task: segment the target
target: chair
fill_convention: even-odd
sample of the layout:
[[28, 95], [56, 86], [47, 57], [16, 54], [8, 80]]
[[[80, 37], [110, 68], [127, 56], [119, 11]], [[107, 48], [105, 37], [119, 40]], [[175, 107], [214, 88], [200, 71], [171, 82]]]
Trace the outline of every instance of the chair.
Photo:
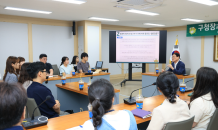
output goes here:
[[163, 130], [191, 130], [192, 128], [193, 123], [194, 121], [194, 117], [193, 117], [189, 119], [184, 121], [178, 122], [173, 122], [167, 123], [165, 129]]
[[56, 65], [52, 65], [53, 71], [54, 69], [53, 75], [59, 75], [60, 74], [58, 66], [55, 64]]
[[207, 130], [217, 130], [218, 128], [218, 122], [217, 124], [218, 116], [218, 108], [217, 108], [214, 113], [210, 120], [209, 124], [208, 125]]
[[190, 75], [191, 69], [192, 68], [185, 68], [186, 74], [189, 75]]
[[[28, 98], [27, 103], [26, 105], [28, 114], [26, 114], [30, 116], [29, 117], [30, 119], [34, 110], [37, 106], [37, 105], [34, 99], [32, 98]], [[41, 116], [40, 110], [37, 108], [34, 113], [34, 116]], [[26, 118], [28, 118], [27, 116]]]

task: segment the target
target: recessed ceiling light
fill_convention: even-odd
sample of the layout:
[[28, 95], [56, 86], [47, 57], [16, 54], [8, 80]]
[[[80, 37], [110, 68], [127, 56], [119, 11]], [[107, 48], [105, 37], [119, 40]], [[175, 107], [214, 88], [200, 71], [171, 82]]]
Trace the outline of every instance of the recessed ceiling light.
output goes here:
[[160, 15], [158, 13], [148, 12], [139, 10], [131, 9], [130, 10], [126, 10], [126, 12], [137, 13], [138, 14], [151, 15], [151, 16]]
[[164, 26], [166, 25], [158, 24], [148, 23], [144, 23], [144, 25], [157, 26]]
[[45, 11], [36, 10], [28, 9], [19, 8], [11, 7], [5, 7], [4, 9], [10, 10], [21, 11], [29, 12], [36, 13], [50, 14], [53, 12]]
[[187, 18], [183, 18], [185, 19], [180, 19], [186, 21], [199, 22], [203, 22], [204, 20], [193, 19]]
[[116, 19], [101, 18], [97, 17], [91, 17], [89, 19], [98, 20], [102, 21], [100, 20], [107, 21], [120, 21]]
[[212, 6], [214, 5], [218, 5], [218, 2], [211, 0], [188, 0], [190, 1], [202, 4]]
[[52, 0], [54, 1], [63, 2], [75, 4], [81, 4], [86, 3], [86, 1], [76, 0]]

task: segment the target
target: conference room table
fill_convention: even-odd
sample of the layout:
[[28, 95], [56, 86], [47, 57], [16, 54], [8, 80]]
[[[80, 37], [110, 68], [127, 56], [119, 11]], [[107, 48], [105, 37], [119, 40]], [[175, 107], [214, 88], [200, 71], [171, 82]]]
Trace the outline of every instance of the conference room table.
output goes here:
[[[76, 112], [80, 112], [81, 110], [85, 111], [88, 110], [88, 107], [87, 107], [89, 103], [88, 96], [88, 84], [86, 83], [84, 83], [84, 89], [82, 90], [79, 89], [79, 82], [73, 82], [69, 83], [64, 84], [66, 85], [59, 84], [55, 85], [57, 86], [57, 97], [61, 105], [61, 107], [60, 105], [61, 111], [69, 110], [73, 110], [76, 114]], [[120, 90], [116, 89], [114, 89], [115, 93], [114, 101], [114, 105], [119, 104], [119, 94]]]
[[[143, 88], [142, 91], [142, 95], [145, 97], [150, 97], [158, 95], [162, 95], [161, 94], [157, 89], [156, 85], [154, 85], [150, 86], [148, 85], [154, 84], [152, 83], [156, 82], [157, 77], [161, 74], [160, 73], [156, 74], [155, 72], [145, 72], [147, 73], [142, 73], [142, 87], [145, 87], [147, 88]], [[184, 78], [184, 82], [187, 82], [186, 84], [187, 87], [189, 88], [193, 88], [194, 86], [194, 75], [182, 76], [184, 75], [178, 75], [176, 74], [177, 77], [179, 81], [179, 83], [182, 83], [183, 82], [183, 78]], [[149, 86], [150, 87], [147, 87], [145, 86]], [[190, 81], [188, 82], [186, 81]]]
[[[35, 128], [29, 129], [30, 130], [64, 130], [81, 125], [83, 125], [85, 121], [89, 120], [89, 115], [88, 111], [84, 111], [82, 112], [76, 113], [60, 117], [54, 118], [48, 120], [48, 124], [46, 125]], [[150, 98], [145, 98], [143, 102], [143, 110], [150, 111], [151, 111], [152, 113], [153, 109], [162, 104], [165, 99], [166, 98], [162, 95], [156, 95], [158, 96], [148, 97]], [[129, 105], [122, 103], [121, 104], [113, 105], [113, 109], [116, 111], [123, 110], [131, 110], [129, 111], [136, 109], [136, 105]], [[148, 124], [151, 119], [151, 117], [143, 119], [138, 117], [134, 116], [139, 129], [140, 129], [144, 126], [143, 124], [149, 125]], [[190, 98], [188, 95], [190, 92], [180, 93], [182, 92], [177, 92], [177, 94], [181, 97], [179, 98], [186, 101], [191, 99]]]
[[[98, 79], [99, 79], [103, 78], [109, 80], [110, 82], [110, 73], [100, 72], [102, 73], [93, 73], [93, 75], [85, 75], [84, 73], [80, 74], [82, 73], [76, 73], [76, 75], [75, 76], [69, 75], [66, 76], [66, 83], [74, 82], [78, 82], [80, 80], [80, 76], [84, 82], [88, 83], [90, 79], [91, 79], [91, 80], [92, 82]], [[61, 76], [57, 76], [53, 77], [49, 77], [47, 85], [44, 81], [43, 85], [44, 85], [50, 89], [55, 99], [57, 100], [57, 89], [56, 84], [58, 84], [62, 83], [62, 81]], [[92, 77], [93, 77], [92, 80], [91, 77]]]

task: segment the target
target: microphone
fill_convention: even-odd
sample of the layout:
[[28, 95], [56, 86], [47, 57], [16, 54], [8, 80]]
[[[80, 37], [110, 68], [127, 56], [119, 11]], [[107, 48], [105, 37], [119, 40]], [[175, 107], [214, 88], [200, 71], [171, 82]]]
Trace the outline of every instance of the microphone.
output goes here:
[[44, 101], [33, 110], [32, 117], [30, 118], [24, 119], [22, 122], [23, 127], [27, 129], [28, 129], [40, 126], [47, 125], [48, 121], [48, 118], [45, 116], [37, 116], [35, 119], [34, 114], [35, 110], [45, 102], [46, 102], [46, 101], [51, 99], [51, 97], [49, 94]]
[[31, 121], [34, 120], [34, 114], [35, 110], [45, 102], [46, 102], [46, 101], [51, 99], [51, 96], [49, 94], [44, 101], [34, 109], [32, 114]]
[[127, 104], [131, 105], [136, 103], [136, 101], [133, 97], [132, 99], [132, 94], [134, 92], [141, 89], [146, 88], [153, 85], [156, 85], [156, 82], [153, 83], [153, 84], [140, 88], [133, 91], [132, 92], [130, 95], [130, 97], [129, 98], [125, 98], [124, 101], [125, 104]]

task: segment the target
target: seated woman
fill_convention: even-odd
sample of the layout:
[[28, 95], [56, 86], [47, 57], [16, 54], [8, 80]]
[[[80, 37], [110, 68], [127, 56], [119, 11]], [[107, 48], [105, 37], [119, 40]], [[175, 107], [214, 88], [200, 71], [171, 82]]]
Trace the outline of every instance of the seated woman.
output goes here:
[[6, 62], [6, 66], [5, 73], [3, 79], [4, 82], [12, 83], [16, 83], [18, 82], [18, 78], [17, 75], [16, 70], [20, 68], [19, 67], [18, 58], [13, 56], [9, 56]]
[[60, 73], [61, 74], [65, 73], [66, 74], [71, 74], [72, 72], [72, 67], [73, 66], [69, 65], [69, 58], [67, 57], [62, 57], [62, 61], [59, 69]]
[[95, 81], [94, 81], [89, 88], [88, 95], [89, 101], [92, 106], [92, 111], [93, 115], [92, 119], [89, 120], [84, 123], [83, 128], [85, 130], [133, 130], [137, 130], [137, 125], [135, 119], [133, 115], [130, 111], [126, 110], [115, 111], [112, 109], [112, 105], [114, 100], [114, 95], [115, 95], [113, 86], [110, 82], [104, 79], [99, 79]]
[[190, 110], [191, 114], [195, 116], [195, 117], [192, 130], [206, 130], [208, 125], [210, 121], [211, 116], [213, 116], [213, 114], [218, 106], [218, 76], [217, 71], [211, 68], [206, 67], [202, 67], [197, 71], [196, 80], [197, 78], [196, 83], [194, 89], [193, 95], [191, 97], [190, 102]]
[[18, 82], [22, 84], [25, 89], [27, 90], [27, 89], [32, 83], [32, 79], [29, 75], [26, 69], [27, 69], [27, 67], [32, 63], [24, 63], [21, 67], [20, 75], [18, 81]]
[[18, 57], [19, 67], [19, 69], [16, 69], [16, 72], [19, 76], [20, 74], [21, 66], [25, 63], [25, 59], [22, 57]]
[[165, 96], [165, 99], [161, 106], [156, 107], [153, 111], [151, 120], [147, 130], [160, 130], [164, 129], [165, 125], [169, 122], [176, 122], [186, 120], [191, 118], [192, 117], [189, 110], [187, 103], [176, 96], [178, 88], [179, 88], [179, 81], [175, 74], [171, 73], [173, 72], [166, 71], [161, 74], [158, 77], [156, 81], [157, 85], [157, 89]]
[[79, 61], [79, 57], [78, 56], [74, 56], [72, 61], [71, 64], [75, 71], [76, 73], [77, 71], [77, 65]]

